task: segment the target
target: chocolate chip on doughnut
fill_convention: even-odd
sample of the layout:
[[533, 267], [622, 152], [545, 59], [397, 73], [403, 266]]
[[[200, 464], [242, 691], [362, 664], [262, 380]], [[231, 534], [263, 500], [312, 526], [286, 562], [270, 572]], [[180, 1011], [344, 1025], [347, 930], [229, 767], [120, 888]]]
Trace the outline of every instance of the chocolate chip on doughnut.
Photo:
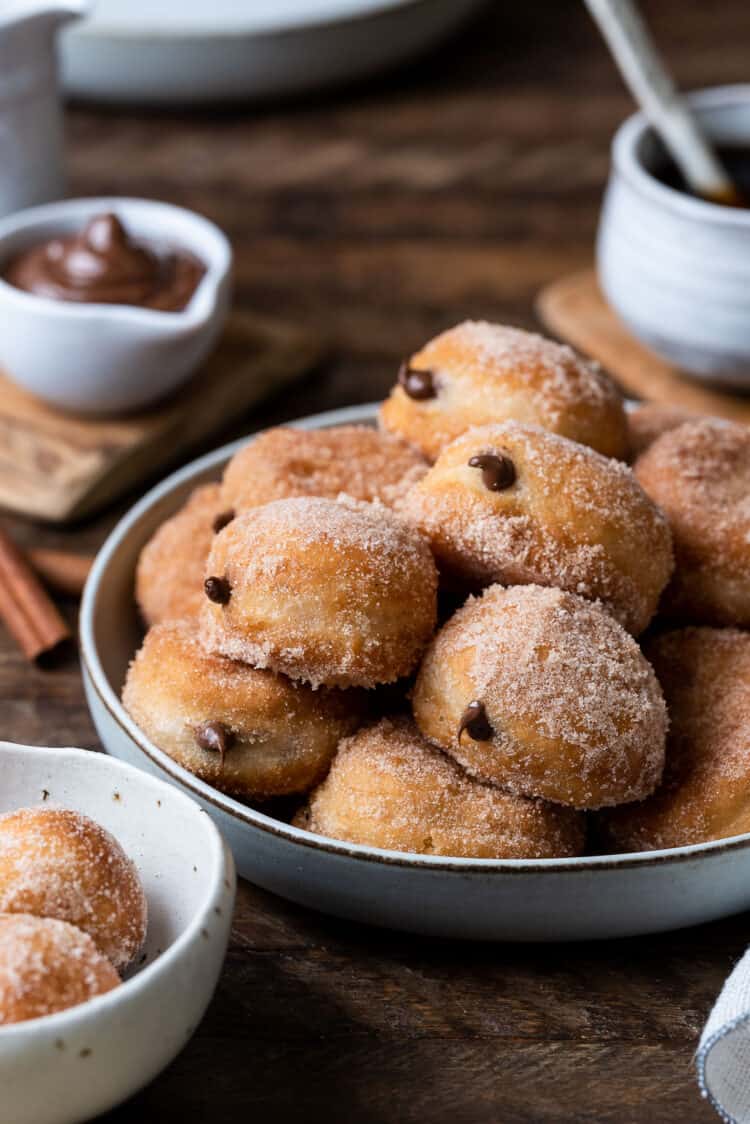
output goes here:
[[579, 812], [512, 795], [470, 777], [450, 759], [426, 741], [409, 718], [385, 719], [342, 742], [326, 780], [311, 794], [308, 805], [294, 818], [295, 825], [316, 833], [369, 846], [414, 853], [474, 858], [536, 858], [580, 855], [584, 841], [584, 818]]
[[624, 463], [603, 457], [591, 449], [531, 425], [509, 422], [470, 430], [446, 448], [424, 478], [413, 487], [402, 504], [401, 513], [428, 537], [441, 570], [452, 584], [476, 589], [491, 583], [550, 585], [602, 600], [628, 629], [637, 635], [648, 625], [673, 568], [670, 533], [665, 519]]
[[324, 775], [340, 738], [354, 730], [360, 718], [363, 703], [358, 692], [314, 691], [308, 686], [203, 651], [195, 621], [166, 622], [151, 629], [130, 667], [123, 693], [123, 704], [146, 736], [178, 763], [222, 791], [250, 799], [305, 792]]
[[416, 445], [432, 461], [446, 445], [473, 426], [515, 420], [538, 424], [542, 427], [588, 445], [609, 456], [626, 458], [628, 450], [628, 428], [621, 395], [610, 379], [599, 368], [577, 355], [571, 348], [517, 328], [469, 320], [435, 337], [401, 366], [396, 386], [381, 408], [381, 422], [385, 429]]
[[652, 793], [662, 775], [667, 717], [657, 678], [632, 637], [603, 609], [571, 593], [536, 586], [492, 587], [460, 609], [437, 635], [424, 657], [413, 693], [413, 714], [424, 736], [450, 754], [473, 775], [522, 796], [537, 797], [583, 809], [642, 799]]
[[182, 509], [160, 526], [141, 552], [136, 569], [136, 598], [145, 622], [149, 625], [168, 619], [175, 619], [197, 615], [203, 604], [203, 582], [205, 562], [216, 528], [216, 521], [222, 510], [219, 484], [208, 484], [195, 489]]
[[275, 501], [237, 516], [215, 539], [207, 562], [207, 597], [202, 618], [208, 647], [217, 653], [318, 685], [372, 687], [408, 675], [417, 663], [435, 627], [437, 575], [432, 555], [422, 536], [382, 505], [309, 497]]

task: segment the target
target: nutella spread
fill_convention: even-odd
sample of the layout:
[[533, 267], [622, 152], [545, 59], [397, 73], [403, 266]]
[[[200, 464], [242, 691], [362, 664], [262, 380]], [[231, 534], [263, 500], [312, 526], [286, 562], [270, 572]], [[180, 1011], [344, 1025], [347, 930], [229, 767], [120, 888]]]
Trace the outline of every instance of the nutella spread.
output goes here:
[[18, 288], [40, 296], [66, 301], [131, 305], [166, 311], [180, 311], [186, 307], [205, 272], [204, 265], [189, 253], [175, 249], [163, 251], [131, 239], [119, 219], [113, 214], [102, 214], [91, 219], [81, 233], [71, 237], [57, 238], [32, 248], [14, 258], [4, 272], [5, 280]]

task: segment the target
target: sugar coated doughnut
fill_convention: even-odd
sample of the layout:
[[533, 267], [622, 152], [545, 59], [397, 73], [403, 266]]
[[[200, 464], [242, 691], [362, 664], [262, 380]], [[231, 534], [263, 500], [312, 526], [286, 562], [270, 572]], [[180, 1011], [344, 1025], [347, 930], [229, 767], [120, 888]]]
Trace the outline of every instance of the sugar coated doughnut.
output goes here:
[[571, 348], [517, 328], [469, 320], [435, 337], [402, 365], [397, 384], [381, 408], [381, 425], [419, 447], [433, 461], [445, 446], [473, 426], [512, 420], [532, 423], [592, 447], [609, 456], [626, 457], [628, 449], [628, 428], [621, 395], [606, 373], [580, 357]]
[[112, 835], [92, 820], [76, 811], [50, 806], [23, 809], [0, 816], [0, 912], [33, 914], [69, 922], [90, 935], [99, 949], [119, 971], [123, 969], [135, 958], [145, 939], [147, 919], [146, 899], [135, 866]]
[[207, 647], [219, 653], [319, 685], [368, 687], [397, 680], [413, 670], [435, 627], [437, 575], [431, 552], [422, 537], [385, 507], [348, 500], [306, 497], [276, 501], [238, 516], [216, 536], [207, 562], [204, 619]]
[[0, 914], [0, 1027], [52, 1014], [70, 1008], [111, 990], [120, 984], [119, 976], [110, 962], [97, 948], [90, 936], [74, 926], [63, 921], [24, 914]]
[[362, 501], [378, 500], [391, 506], [426, 472], [426, 462], [418, 451], [401, 439], [365, 426], [344, 426], [317, 430], [274, 428], [263, 433], [233, 456], [225, 471], [222, 492], [224, 506], [238, 512], [273, 500], [302, 496], [336, 497], [343, 493]]
[[193, 622], [167, 622], [150, 629], [129, 670], [123, 694], [124, 706], [145, 734], [174, 760], [221, 791], [248, 798], [305, 792], [325, 774], [340, 738], [354, 730], [362, 707], [357, 694], [326, 690], [314, 691], [308, 686], [203, 651]]
[[682, 407], [665, 403], [653, 402], [643, 402], [628, 412], [631, 460], [635, 460], [661, 435], [687, 422], [696, 420], [696, 413]]
[[210, 484], [195, 489], [181, 510], [162, 524], [141, 552], [136, 569], [136, 599], [144, 619], [149, 626], [163, 620], [196, 616], [203, 604], [203, 574], [205, 563], [216, 528], [221, 523], [223, 514], [220, 485]]
[[413, 693], [414, 716], [424, 736], [447, 751], [474, 776], [516, 793], [586, 809], [641, 799], [653, 792], [662, 775], [667, 718], [663, 697], [654, 672], [635, 642], [605, 610], [572, 594], [547, 587], [492, 587], [468, 603], [443, 627], [426, 653]]
[[685, 622], [750, 627], [750, 426], [707, 417], [683, 425], [664, 434], [636, 461], [635, 472], [643, 487], [667, 515], [672, 530], [676, 563], [674, 576], [663, 600], [664, 613]]
[[311, 795], [308, 806], [295, 817], [294, 824], [316, 833], [374, 847], [414, 853], [477, 858], [539, 858], [578, 855], [583, 850], [584, 826], [580, 813], [512, 795], [471, 778], [451, 760], [424, 740], [409, 718], [385, 719], [343, 741], [327, 778]]
[[663, 783], [653, 796], [641, 803], [601, 813], [599, 825], [609, 850], [620, 852], [648, 850], [698, 843], [750, 831], [750, 634], [738, 630], [701, 627], [662, 633], [646, 647], [663, 688], [671, 718]]
[[625, 464], [603, 457], [589, 448], [531, 425], [512, 422], [473, 429], [447, 447], [429, 472], [407, 495], [401, 511], [429, 538], [440, 567], [449, 580], [477, 588], [491, 583], [551, 585], [603, 601], [630, 631], [637, 635], [649, 623], [673, 566], [668, 523]]

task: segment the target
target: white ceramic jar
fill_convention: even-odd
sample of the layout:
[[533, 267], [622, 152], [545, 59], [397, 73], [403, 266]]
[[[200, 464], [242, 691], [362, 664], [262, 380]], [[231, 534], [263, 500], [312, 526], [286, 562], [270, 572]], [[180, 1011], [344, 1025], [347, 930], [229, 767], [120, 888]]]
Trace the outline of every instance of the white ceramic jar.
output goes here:
[[[597, 252], [599, 279], [607, 299], [633, 334], [651, 349], [689, 374], [737, 389], [750, 388], [750, 210], [725, 207], [700, 200], [663, 184], [650, 173], [663, 152], [642, 113], [629, 118], [616, 133], [612, 149], [612, 167], [599, 228]], [[722, 144], [750, 143], [750, 84], [702, 90], [689, 98], [707, 135]]]
[[58, 95], [57, 64], [55, 46], [56, 31], [63, 24], [84, 13], [88, 6], [86, 0], [4, 0], [0, 5], [0, 217], [25, 207], [59, 198], [64, 190], [63, 166], [62, 121]]

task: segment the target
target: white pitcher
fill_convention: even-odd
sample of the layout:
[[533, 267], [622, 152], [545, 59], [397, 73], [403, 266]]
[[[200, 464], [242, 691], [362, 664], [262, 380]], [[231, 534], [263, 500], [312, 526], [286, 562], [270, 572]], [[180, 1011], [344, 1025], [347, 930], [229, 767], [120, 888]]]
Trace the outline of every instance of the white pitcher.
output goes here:
[[31, 205], [59, 198], [64, 192], [62, 118], [58, 94], [57, 63], [55, 44], [56, 31], [62, 24], [83, 14], [88, 6], [88, 0], [0, 0], [0, 216]]

